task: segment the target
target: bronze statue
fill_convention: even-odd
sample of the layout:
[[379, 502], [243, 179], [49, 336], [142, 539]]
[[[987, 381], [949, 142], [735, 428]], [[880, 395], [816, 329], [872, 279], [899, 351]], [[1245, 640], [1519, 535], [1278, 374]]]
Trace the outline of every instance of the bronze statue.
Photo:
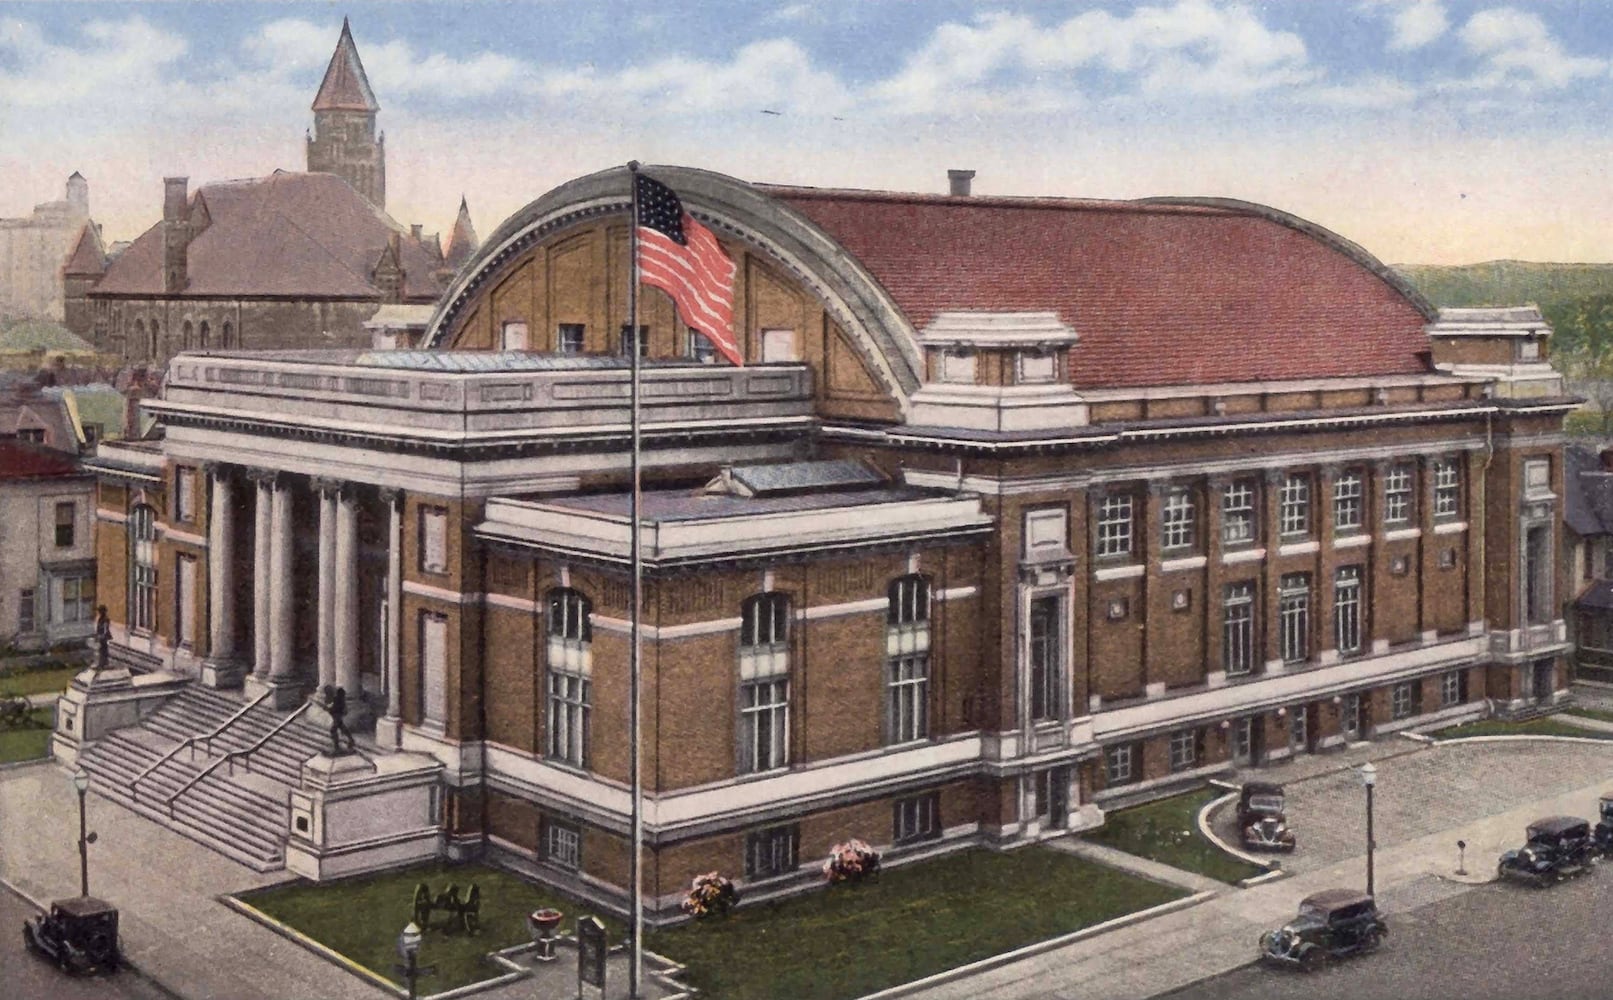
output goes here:
[[97, 645], [97, 651], [93, 669], [99, 671], [106, 669], [108, 665], [109, 649], [111, 630], [107, 606], [99, 605], [97, 612], [97, 617], [95, 629], [95, 641]]
[[[331, 718], [330, 735], [333, 747], [332, 756], [338, 756], [356, 751], [356, 743], [345, 723], [347, 695], [344, 687], [325, 685], [324, 690], [325, 699], [324, 706]], [[346, 741], [346, 749], [342, 744], [343, 737]]]

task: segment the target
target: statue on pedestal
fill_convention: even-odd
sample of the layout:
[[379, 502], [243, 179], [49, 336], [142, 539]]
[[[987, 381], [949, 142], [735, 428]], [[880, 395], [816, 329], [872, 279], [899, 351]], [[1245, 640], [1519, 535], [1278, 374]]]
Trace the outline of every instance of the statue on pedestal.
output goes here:
[[[341, 756], [356, 751], [356, 743], [345, 723], [345, 716], [347, 708], [347, 695], [344, 687], [327, 685], [323, 689], [325, 700], [323, 706], [331, 718], [330, 735], [333, 746], [331, 756]], [[346, 741], [346, 748], [343, 747], [343, 737]]]
[[111, 628], [107, 607], [101, 604], [98, 608], [95, 630], [96, 656], [92, 670], [99, 672], [107, 668], [108, 663]]

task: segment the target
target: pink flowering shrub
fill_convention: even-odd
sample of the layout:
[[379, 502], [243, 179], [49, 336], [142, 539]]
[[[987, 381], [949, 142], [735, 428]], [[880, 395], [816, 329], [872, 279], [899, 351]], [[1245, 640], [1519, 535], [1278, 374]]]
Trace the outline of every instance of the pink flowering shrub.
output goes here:
[[739, 900], [739, 892], [730, 880], [713, 871], [694, 877], [690, 891], [681, 905], [682, 911], [699, 919], [709, 916], [726, 916]]
[[856, 883], [878, 872], [880, 861], [880, 853], [859, 839], [854, 839], [834, 845], [823, 867], [824, 876], [831, 884], [845, 882]]

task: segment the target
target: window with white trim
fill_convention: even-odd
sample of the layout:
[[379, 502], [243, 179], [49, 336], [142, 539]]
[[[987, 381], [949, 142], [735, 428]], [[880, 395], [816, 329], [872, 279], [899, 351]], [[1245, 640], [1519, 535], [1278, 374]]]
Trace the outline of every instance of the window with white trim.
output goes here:
[[1196, 512], [1192, 492], [1185, 488], [1175, 488], [1168, 491], [1163, 502], [1161, 512], [1161, 546], [1164, 551], [1178, 550], [1192, 547], [1196, 542]]
[[557, 325], [556, 338], [556, 352], [562, 354], [580, 354], [584, 351], [586, 340], [586, 324], [578, 323], [561, 323]]
[[59, 581], [59, 620], [63, 623], [80, 623], [92, 621], [95, 592], [95, 577], [86, 575], [62, 577]]
[[128, 523], [129, 542], [131, 547], [131, 579], [129, 619], [131, 629], [149, 633], [155, 626], [157, 575], [157, 553], [155, 537], [155, 510], [147, 504], [139, 504], [131, 510]]
[[182, 648], [193, 649], [196, 641], [196, 605], [197, 561], [194, 556], [182, 554], [177, 556], [174, 563], [175, 577], [174, 628], [177, 641]]
[[1308, 746], [1308, 716], [1307, 705], [1296, 705], [1291, 708], [1289, 714], [1289, 727], [1290, 747], [1295, 750], [1302, 750]]
[[1335, 530], [1344, 531], [1358, 531], [1363, 525], [1363, 482], [1361, 474], [1356, 471], [1341, 472], [1333, 485], [1333, 514]]
[[1068, 549], [1068, 512], [1065, 506], [1026, 510], [1024, 514], [1024, 541], [1026, 558], [1033, 559], [1042, 557], [1067, 555]]
[[447, 703], [448, 641], [448, 618], [440, 613], [421, 611], [419, 621], [419, 643], [421, 666], [420, 709], [425, 725], [440, 728], [446, 725]]
[[1340, 710], [1341, 716], [1340, 724], [1342, 733], [1348, 742], [1358, 742], [1361, 737], [1362, 696], [1358, 693], [1353, 693], [1343, 696]]
[[1221, 533], [1223, 545], [1245, 544], [1254, 541], [1255, 508], [1255, 488], [1253, 480], [1241, 479], [1227, 484], [1222, 491], [1222, 522]]
[[1250, 674], [1254, 664], [1254, 631], [1253, 627], [1254, 587], [1251, 582], [1240, 582], [1227, 585], [1224, 590], [1223, 605], [1223, 669], [1227, 676], [1240, 676]]
[[1391, 692], [1391, 703], [1392, 719], [1399, 720], [1408, 718], [1416, 713], [1415, 698], [1415, 690], [1416, 686], [1413, 682], [1394, 685]]
[[893, 810], [893, 842], [899, 844], [939, 838], [942, 832], [939, 814], [939, 792], [932, 792], [923, 795], [896, 800]]
[[76, 532], [77, 504], [73, 502], [57, 502], [55, 506], [55, 545], [59, 548], [71, 548], [76, 542]]
[[419, 509], [420, 539], [420, 569], [424, 572], [442, 574], [448, 572], [447, 537], [447, 509], [442, 507], [423, 506]]
[[1434, 511], [1436, 518], [1456, 518], [1460, 512], [1460, 491], [1459, 468], [1456, 459], [1446, 459], [1437, 462], [1434, 468]]
[[685, 355], [697, 364], [714, 365], [718, 363], [718, 353], [714, 342], [699, 330], [689, 329], [686, 334]]
[[788, 595], [777, 592], [766, 592], [747, 598], [742, 605], [740, 645], [739, 740], [738, 765], [740, 773], [755, 773], [786, 767], [789, 762], [789, 707], [790, 697], [788, 631], [790, 609]]
[[1310, 518], [1310, 481], [1308, 476], [1301, 474], [1287, 474], [1280, 488], [1280, 506], [1279, 525], [1280, 533], [1286, 537], [1296, 537], [1308, 535], [1311, 529]]
[[1414, 477], [1411, 467], [1407, 465], [1395, 465], [1386, 472], [1384, 484], [1384, 520], [1387, 525], [1410, 523], [1413, 515]]
[[1028, 641], [1030, 696], [1030, 717], [1033, 722], [1055, 720], [1063, 716], [1063, 629], [1060, 597], [1056, 595], [1035, 597], [1030, 603]]
[[1176, 772], [1190, 769], [1197, 765], [1200, 753], [1201, 732], [1196, 729], [1187, 729], [1173, 732], [1170, 737], [1169, 752], [1170, 771]]
[[1279, 657], [1286, 663], [1297, 663], [1306, 660], [1309, 654], [1309, 625], [1310, 579], [1309, 574], [1286, 574], [1281, 577], [1279, 595]]
[[1111, 494], [1103, 497], [1099, 503], [1096, 530], [1096, 556], [1101, 557], [1116, 557], [1130, 554], [1132, 549], [1134, 522], [1134, 503], [1131, 494]]
[[894, 579], [888, 587], [886, 650], [887, 658], [887, 743], [899, 743], [928, 738], [929, 651], [930, 647], [929, 612], [930, 593], [928, 581], [922, 576], [914, 574]]
[[196, 514], [194, 500], [196, 480], [196, 469], [189, 467], [178, 467], [175, 471], [174, 511], [176, 520], [185, 523], [194, 523]]
[[1441, 703], [1443, 707], [1449, 707], [1465, 703], [1467, 699], [1466, 672], [1461, 670], [1452, 670], [1441, 675]]
[[34, 588], [22, 588], [19, 592], [18, 616], [19, 620], [18, 628], [20, 633], [30, 633], [35, 631], [37, 627], [36, 614], [36, 592]]
[[578, 590], [558, 587], [548, 593], [547, 648], [547, 755], [550, 759], [579, 768], [585, 768], [589, 765], [591, 710], [591, 602]]
[[1362, 603], [1361, 599], [1362, 571], [1360, 566], [1347, 566], [1336, 569], [1334, 577], [1334, 596], [1333, 607], [1335, 648], [1339, 654], [1346, 655], [1360, 652], [1362, 645]]
[[1136, 768], [1136, 749], [1134, 744], [1127, 743], [1104, 748], [1106, 786], [1115, 786], [1130, 783], [1138, 779]]
[[962, 384], [974, 384], [977, 380], [977, 365], [976, 354], [972, 350], [953, 348], [942, 349], [940, 361], [940, 381], [947, 383]]
[[625, 357], [631, 357], [635, 343], [641, 359], [649, 357], [650, 338], [648, 325], [641, 324], [635, 333], [631, 324], [623, 323], [620, 327], [618, 353]]
[[793, 873], [798, 868], [799, 842], [799, 828], [795, 823], [753, 831], [747, 835], [745, 849], [745, 875], [747, 879], [758, 879], [775, 877]]
[[544, 822], [543, 851], [543, 860], [556, 866], [570, 870], [581, 870], [581, 837], [580, 828], [572, 824], [546, 818]]

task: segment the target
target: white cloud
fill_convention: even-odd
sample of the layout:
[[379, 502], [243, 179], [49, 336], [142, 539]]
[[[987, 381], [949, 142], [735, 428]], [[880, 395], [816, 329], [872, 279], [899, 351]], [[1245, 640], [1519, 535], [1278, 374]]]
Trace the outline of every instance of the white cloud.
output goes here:
[[808, 23], [818, 20], [821, 16], [821, 9], [809, 3], [792, 3], [776, 9], [767, 14], [765, 20], [770, 22], [789, 23]]
[[1607, 74], [1608, 62], [1599, 59], [1570, 55], [1551, 34], [1544, 22], [1535, 14], [1513, 8], [1504, 7], [1485, 10], [1473, 15], [1460, 31], [1460, 38], [1469, 51], [1483, 61], [1482, 70], [1461, 86], [1483, 89], [1507, 87], [1523, 89], [1559, 89], [1577, 80]]
[[[425, 96], [448, 100], [478, 99], [532, 85], [537, 77], [534, 67], [522, 61], [495, 53], [483, 53], [463, 60], [437, 52], [422, 52], [405, 40], [395, 39], [384, 42], [359, 42], [360, 57], [375, 93], [394, 99]], [[258, 34], [248, 39], [242, 47], [261, 69], [279, 79], [308, 76], [310, 71], [322, 71], [334, 49], [337, 36], [329, 27], [293, 18], [266, 23]]]
[[1299, 89], [1292, 94], [1297, 103], [1348, 110], [1378, 110], [1406, 105], [1415, 101], [1418, 95], [1417, 89], [1400, 80], [1383, 76], [1373, 76], [1346, 84], [1322, 85]]
[[1390, 36], [1387, 47], [1390, 51], [1402, 52], [1420, 49], [1444, 35], [1450, 26], [1444, 4], [1439, 0], [1361, 0], [1357, 8], [1371, 14], [1380, 14], [1388, 19]]
[[14, 68], [0, 74], [0, 91], [11, 108], [45, 109], [74, 107], [113, 94], [125, 109], [138, 105], [151, 106], [161, 103], [164, 76], [189, 50], [184, 38], [160, 30], [138, 15], [121, 21], [91, 20], [81, 26], [82, 45], [52, 44], [34, 24], [19, 20], [0, 21], [0, 56]]

